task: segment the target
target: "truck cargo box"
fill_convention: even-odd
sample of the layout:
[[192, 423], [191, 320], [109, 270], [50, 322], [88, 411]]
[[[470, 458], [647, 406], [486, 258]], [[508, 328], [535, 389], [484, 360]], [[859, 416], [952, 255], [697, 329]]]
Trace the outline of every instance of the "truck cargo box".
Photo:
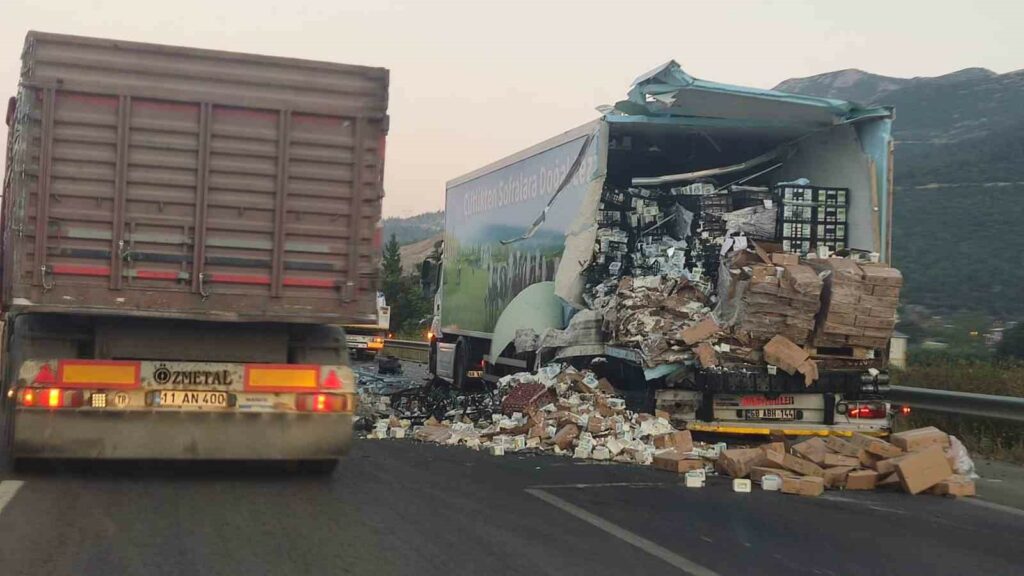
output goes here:
[[5, 310], [140, 315], [202, 319], [334, 323], [373, 321], [387, 114], [388, 76], [387, 69], [31, 32], [26, 37], [19, 91], [8, 107], [9, 135], [3, 201], [3, 303]]

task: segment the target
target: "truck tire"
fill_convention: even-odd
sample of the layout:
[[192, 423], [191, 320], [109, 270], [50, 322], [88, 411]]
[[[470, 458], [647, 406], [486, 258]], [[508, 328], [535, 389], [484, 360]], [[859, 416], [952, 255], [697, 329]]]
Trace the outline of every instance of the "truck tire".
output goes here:
[[437, 340], [433, 339], [430, 343], [428, 355], [428, 374], [436, 378], [437, 368]]
[[330, 475], [336, 470], [339, 464], [339, 459], [330, 459], [326, 460], [305, 460], [298, 463], [298, 468], [301, 473], [316, 475]]
[[13, 432], [13, 401], [6, 398], [6, 392], [0, 400], [0, 474], [11, 472], [14, 468], [14, 460], [12, 454]]
[[460, 341], [457, 345], [455, 354], [455, 358], [453, 362], [453, 372], [452, 379], [453, 387], [457, 390], [463, 390], [466, 384], [467, 352], [468, 345], [464, 342]]

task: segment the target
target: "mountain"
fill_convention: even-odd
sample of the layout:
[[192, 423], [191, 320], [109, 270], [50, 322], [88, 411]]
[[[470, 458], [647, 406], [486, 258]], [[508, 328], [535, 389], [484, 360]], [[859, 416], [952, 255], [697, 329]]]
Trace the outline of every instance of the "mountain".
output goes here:
[[1024, 250], [1024, 237], [1019, 233], [1024, 210], [1024, 70], [999, 74], [983, 68], [970, 68], [937, 77], [893, 78], [855, 70], [844, 70], [783, 81], [776, 90], [857, 101], [862, 103], [894, 106], [895, 174], [893, 261], [905, 275], [904, 301], [942, 313], [965, 311], [980, 312], [1004, 319], [1024, 319], [1024, 299], [1020, 298], [1020, 287], [1024, 285], [1024, 268], [1019, 264]]
[[967, 68], [962, 70], [936, 77], [899, 78], [874, 74], [857, 69], [848, 69], [801, 78], [795, 78], [784, 81], [776, 86], [775, 90], [786, 92], [847, 100], [865, 104], [880, 103], [885, 94], [917, 84], [928, 84], [932, 85], [953, 84], [966, 81], [983, 81], [999, 75], [992, 71], [984, 68]]
[[946, 144], [990, 135], [1019, 127], [1024, 121], [1024, 112], [1020, 105], [1024, 92], [1024, 70], [999, 74], [983, 68], [969, 68], [935, 77], [896, 78], [872, 74], [858, 70], [844, 70], [803, 78], [789, 79], [776, 86], [776, 90], [808, 95], [852, 100], [864, 104], [889, 105], [896, 107], [895, 133], [897, 140], [906, 143]]
[[385, 242], [394, 234], [400, 245], [412, 244], [435, 236], [442, 232], [444, 224], [444, 211], [436, 211], [403, 218], [399, 217], [391, 217], [383, 219], [383, 238]]
[[874, 103], [881, 95], [904, 86], [912, 80], [873, 74], [856, 69], [847, 69], [808, 77], [788, 79], [777, 85], [774, 90], [791, 93], [855, 101], [862, 103]]

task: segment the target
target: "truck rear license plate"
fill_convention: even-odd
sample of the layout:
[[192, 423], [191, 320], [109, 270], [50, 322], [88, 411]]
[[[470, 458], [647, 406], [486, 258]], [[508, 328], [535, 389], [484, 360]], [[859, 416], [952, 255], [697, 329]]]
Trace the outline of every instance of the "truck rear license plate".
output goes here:
[[744, 410], [744, 419], [749, 420], [796, 420], [796, 409], [756, 409], [754, 410]]
[[159, 407], [166, 407], [185, 408], [198, 407], [227, 407], [229, 404], [229, 394], [224, 392], [206, 391], [167, 390], [159, 392]]

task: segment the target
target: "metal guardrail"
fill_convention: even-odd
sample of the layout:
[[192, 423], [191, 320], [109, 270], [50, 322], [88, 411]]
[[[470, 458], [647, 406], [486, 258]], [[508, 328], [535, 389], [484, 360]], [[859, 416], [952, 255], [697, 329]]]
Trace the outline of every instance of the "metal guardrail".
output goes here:
[[430, 342], [418, 341], [396, 340], [386, 339], [382, 353], [386, 355], [393, 356], [403, 360], [422, 363], [428, 363], [429, 355]]
[[902, 386], [890, 386], [886, 399], [897, 404], [904, 404], [916, 408], [951, 413], [1024, 422], [1024, 398], [991, 395]]

